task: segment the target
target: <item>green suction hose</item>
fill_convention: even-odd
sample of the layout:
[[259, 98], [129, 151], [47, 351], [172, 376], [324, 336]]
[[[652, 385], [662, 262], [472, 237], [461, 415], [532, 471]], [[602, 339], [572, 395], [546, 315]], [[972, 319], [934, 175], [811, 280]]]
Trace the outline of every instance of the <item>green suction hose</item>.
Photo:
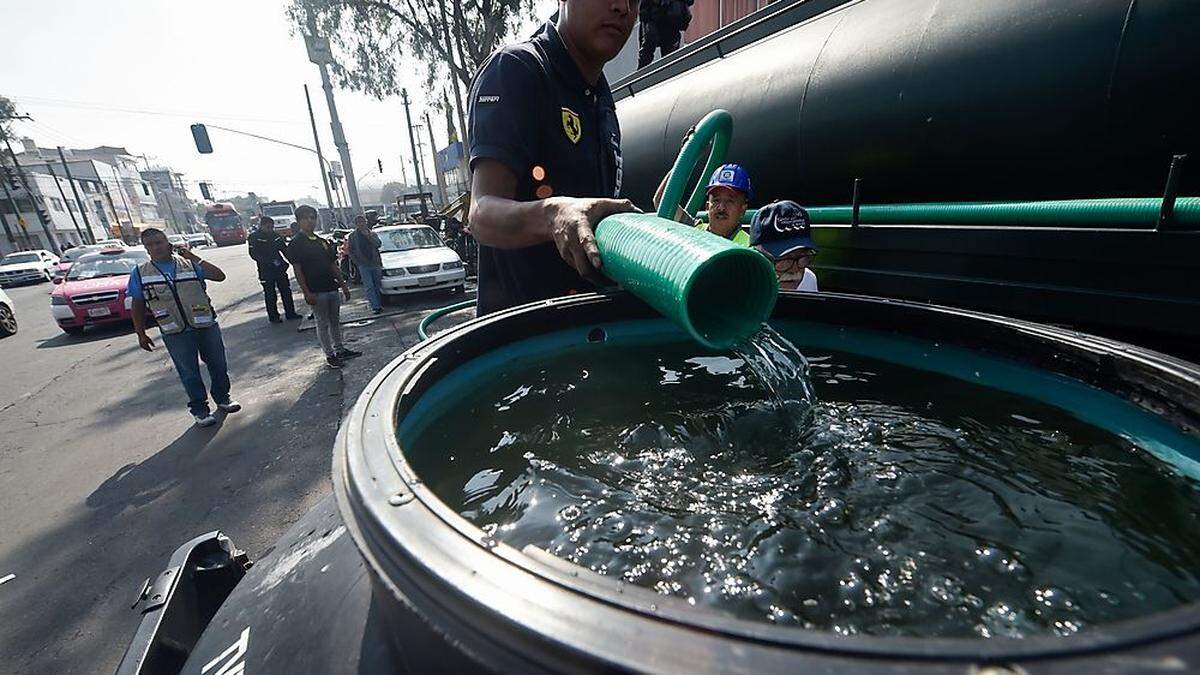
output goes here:
[[431, 324], [443, 316], [475, 305], [475, 300], [467, 300], [457, 303], [436, 309], [421, 320], [418, 326], [417, 332], [420, 340], [424, 341], [430, 339], [427, 330]]
[[708, 160], [701, 174], [701, 178], [683, 209], [691, 216], [697, 213], [704, 199], [705, 180], [723, 163], [732, 136], [733, 116], [727, 111], [719, 109], [709, 113], [697, 123], [694, 134], [682, 147], [672, 167], [657, 214], [661, 218], [674, 220], [676, 207], [681, 204], [687, 182], [694, 170], [705, 147], [711, 145]]
[[685, 330], [696, 341], [713, 349], [726, 349], [743, 341], [755, 333], [773, 310], [778, 288], [778, 281], [772, 264], [757, 252], [706, 232], [652, 215], [626, 213], [603, 219], [595, 229], [605, 274]]
[[[860, 206], [860, 222], [871, 224], [974, 225], [1112, 227], [1153, 227], [1157, 225], [1162, 204], [1161, 197], [1033, 201], [923, 203], [868, 205]], [[847, 224], [851, 222], [852, 206], [812, 206], [806, 209], [813, 224]], [[1172, 217], [1175, 224], [1191, 226], [1200, 225], [1200, 197], [1177, 197]], [[741, 218], [743, 224], [749, 224], [757, 210], [749, 209]], [[707, 213], [701, 210], [696, 216], [701, 220], [707, 221]]]

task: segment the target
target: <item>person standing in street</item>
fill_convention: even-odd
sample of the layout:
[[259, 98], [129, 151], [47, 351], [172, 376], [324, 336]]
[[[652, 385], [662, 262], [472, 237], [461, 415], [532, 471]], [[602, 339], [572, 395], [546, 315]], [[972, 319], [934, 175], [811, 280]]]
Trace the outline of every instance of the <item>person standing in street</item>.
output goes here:
[[152, 352], [155, 344], [147, 333], [146, 313], [148, 309], [159, 328], [161, 336], [188, 397], [188, 406], [198, 426], [207, 427], [218, 421], [210, 412], [208, 397], [199, 367], [199, 359], [206, 364], [210, 377], [212, 400], [222, 413], [236, 413], [242, 406], [230, 398], [230, 385], [224, 346], [214, 307], [207, 293], [206, 280], [221, 282], [227, 277], [215, 264], [201, 260], [192, 250], [172, 247], [163, 231], [156, 228], [146, 228], [141, 233], [141, 241], [152, 259], [131, 271], [126, 294], [132, 301], [132, 317], [140, 348]]
[[314, 309], [318, 339], [326, 356], [327, 365], [331, 368], [342, 368], [345, 359], [360, 356], [361, 352], [348, 349], [344, 346], [340, 318], [341, 298], [350, 299], [350, 291], [338, 268], [334, 246], [314, 232], [319, 219], [316, 209], [303, 204], [294, 211], [299, 232], [287, 246], [287, 257], [292, 263], [306, 303]]
[[531, 39], [501, 48], [484, 62], [471, 90], [468, 122], [472, 176], [471, 231], [479, 245], [477, 312], [479, 316], [524, 303], [589, 290], [602, 264], [593, 229], [600, 220], [614, 213], [638, 211], [629, 200], [616, 198], [621, 191], [622, 165], [620, 129], [611, 92], [603, 71], [604, 65], [618, 55], [631, 33], [639, 11], [637, 1], [560, 0], [557, 19], [546, 23]]
[[270, 322], [279, 324], [282, 320], [279, 315], [277, 293], [282, 302], [287, 320], [297, 320], [302, 318], [296, 311], [287, 272], [289, 266], [283, 255], [286, 248], [286, 241], [274, 229], [274, 220], [268, 216], [261, 216], [256, 230], [250, 234], [247, 241], [250, 256], [256, 263], [259, 280], [263, 287], [267, 314]]
[[375, 218], [369, 217], [376, 213], [370, 210], [366, 217], [358, 215], [355, 219], [355, 230], [349, 236], [348, 248], [350, 257], [359, 270], [365, 294], [373, 313], [378, 314], [382, 312], [382, 302], [381, 289], [383, 274], [383, 269], [380, 251], [381, 241], [378, 235], [370, 228]]

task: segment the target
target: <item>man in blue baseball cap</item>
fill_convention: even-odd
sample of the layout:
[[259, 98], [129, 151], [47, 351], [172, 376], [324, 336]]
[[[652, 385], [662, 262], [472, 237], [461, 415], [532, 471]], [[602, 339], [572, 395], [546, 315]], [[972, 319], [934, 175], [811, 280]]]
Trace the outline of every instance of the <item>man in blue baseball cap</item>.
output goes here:
[[811, 227], [808, 213], [793, 200], [775, 201], [759, 209], [753, 219], [748, 243], [773, 262], [782, 290], [818, 291], [817, 276], [808, 266], [818, 251], [811, 237]]
[[[710, 178], [706, 187], [706, 208], [708, 215], [708, 223], [699, 223], [697, 227], [728, 239], [743, 246], [750, 246], [749, 238], [740, 226], [740, 221], [747, 209], [752, 193], [752, 188], [747, 172], [738, 164], [724, 164], [716, 169]], [[654, 197], [655, 208], [659, 207], [668, 177], [664, 177]], [[683, 209], [679, 208], [676, 213], [676, 219], [687, 224], [697, 224], [688, 218]]]

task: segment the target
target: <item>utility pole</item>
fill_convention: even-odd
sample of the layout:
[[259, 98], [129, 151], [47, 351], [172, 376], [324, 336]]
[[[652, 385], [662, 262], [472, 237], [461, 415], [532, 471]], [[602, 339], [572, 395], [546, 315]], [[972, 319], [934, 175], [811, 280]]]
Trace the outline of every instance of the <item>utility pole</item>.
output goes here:
[[468, 147], [468, 131], [465, 121], [463, 104], [459, 81], [455, 71], [455, 61], [453, 57], [454, 51], [447, 19], [445, 0], [438, 0], [440, 9], [447, 54], [450, 62], [450, 72], [455, 96], [457, 117], [459, 122], [462, 143], [464, 148], [464, 156]]
[[[79, 237], [79, 242], [82, 244], [90, 243], [81, 230], [77, 219], [74, 212], [69, 207], [69, 201], [65, 194], [60, 181], [50, 161], [47, 161], [46, 167], [50, 174], [55, 180], [56, 186], [65, 205], [74, 227]], [[85, 211], [80, 204], [80, 211]]]
[[[0, 177], [0, 185], [2, 185], [7, 199], [12, 205], [17, 222], [22, 234], [22, 246], [26, 249], [33, 248], [30, 244], [30, 239], [24, 219], [20, 214], [20, 209], [9, 187], [9, 181], [4, 177]], [[10, 232], [10, 242], [13, 240]]]
[[449, 203], [445, 181], [443, 173], [437, 162], [437, 151], [429, 116], [428, 111], [425, 111], [425, 124], [429, 137], [433, 161], [432, 165], [441, 199], [443, 208], [447, 207]]
[[[17, 244], [4, 209], [0, 207], [0, 224], [2, 224], [6, 237], [10, 244], [11, 251], [17, 251]], [[15, 215], [17, 212], [16, 204], [12, 201], [10, 195], [9, 202], [13, 208]], [[7, 193], [7, 182], [1, 174], [0, 176], [0, 183], [4, 183]]]
[[334, 205], [324, 161], [321, 151], [320, 142], [308, 88], [306, 83], [304, 89], [307, 107], [314, 137], [314, 141], [319, 163], [319, 168], [322, 178], [324, 190], [331, 215], [333, 213]]
[[[38, 218], [52, 251], [56, 254], [61, 254], [61, 248], [52, 230], [51, 224], [44, 210], [38, 206], [34, 193], [30, 186], [29, 180], [12, 149], [11, 145], [6, 138], [5, 143], [10, 155], [20, 181], [29, 197], [31, 205]], [[15, 209], [18, 213], [19, 218], [19, 209]]]
[[[129, 226], [130, 230], [134, 230], [133, 216], [122, 185], [120, 176], [115, 166], [113, 168], [114, 176], [117, 182], [117, 189], [126, 211], [126, 216], [129, 221]], [[126, 233], [122, 225], [122, 238], [124, 238]], [[120, 226], [120, 221], [118, 216], [118, 223]], [[114, 212], [115, 214], [115, 205]]]
[[[354, 173], [349, 150], [338, 115], [328, 71], [328, 63], [332, 61], [332, 57], [327, 40], [318, 37], [314, 16], [310, 12], [308, 16], [309, 35], [305, 37], [310, 61], [318, 65], [330, 115], [332, 135], [342, 163], [345, 175], [353, 177]], [[362, 212], [356, 187], [350, 179], [346, 183], [351, 205], [355, 215]]]
[[95, 239], [87, 212], [82, 201], [79, 196], [79, 193], [67, 162], [65, 158], [65, 154], [62, 146], [58, 146], [57, 149], [69, 183], [71, 187], [77, 205], [81, 212], [91, 240], [94, 244]]
[[410, 146], [412, 150], [417, 186], [417, 190], [419, 197], [422, 216], [423, 220], [428, 215], [428, 211], [425, 203], [417, 144], [414, 135], [410, 109], [410, 101], [406, 89], [402, 89], [402, 100], [405, 110], [409, 136], [410, 140]]

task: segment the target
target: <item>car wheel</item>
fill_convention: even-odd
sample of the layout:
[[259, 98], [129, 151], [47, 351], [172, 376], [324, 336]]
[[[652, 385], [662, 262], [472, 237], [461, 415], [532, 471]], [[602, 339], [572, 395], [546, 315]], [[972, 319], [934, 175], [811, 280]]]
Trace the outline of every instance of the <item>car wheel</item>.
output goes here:
[[71, 327], [65, 326], [60, 327], [65, 333], [69, 335], [74, 336], [82, 335], [86, 327], [77, 326]]
[[15, 334], [18, 330], [18, 325], [12, 309], [4, 305], [0, 305], [0, 337], [5, 337]]

